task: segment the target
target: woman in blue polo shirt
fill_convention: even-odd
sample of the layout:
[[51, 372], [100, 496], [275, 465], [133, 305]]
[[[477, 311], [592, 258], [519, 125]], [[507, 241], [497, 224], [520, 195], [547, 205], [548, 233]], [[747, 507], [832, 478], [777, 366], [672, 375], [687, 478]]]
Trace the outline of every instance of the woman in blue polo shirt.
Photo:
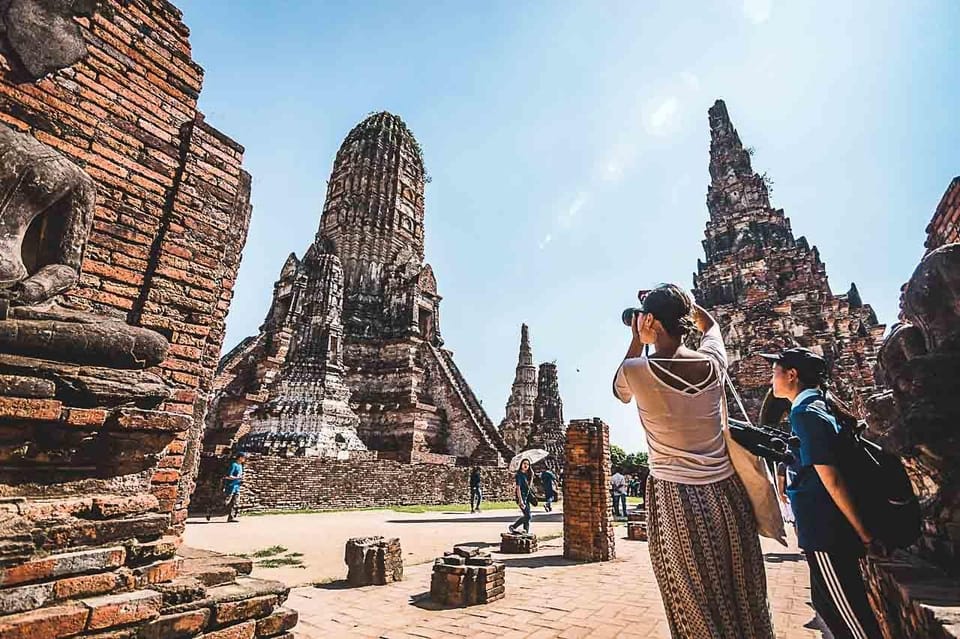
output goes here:
[[873, 537], [863, 524], [839, 469], [839, 426], [827, 406], [825, 397], [820, 388], [826, 377], [826, 362], [806, 348], [792, 348], [775, 355], [761, 355], [773, 363], [772, 387], [774, 396], [792, 401], [789, 418], [793, 432], [800, 439], [798, 473], [787, 489], [796, 522], [799, 546], [805, 551], [810, 570], [813, 606], [837, 639], [882, 639], [876, 618], [868, 603], [859, 561], [867, 547], [874, 543]]

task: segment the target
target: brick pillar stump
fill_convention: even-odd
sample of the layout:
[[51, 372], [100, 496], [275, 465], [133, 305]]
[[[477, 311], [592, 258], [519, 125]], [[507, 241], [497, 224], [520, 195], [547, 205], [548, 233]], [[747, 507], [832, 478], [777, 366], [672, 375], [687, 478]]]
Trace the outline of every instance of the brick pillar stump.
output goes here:
[[508, 554], [529, 554], [538, 551], [538, 539], [536, 535], [532, 534], [501, 533], [501, 537], [500, 552]]
[[612, 517], [612, 499], [609, 489], [611, 474], [610, 465], [609, 428], [600, 418], [571, 421], [566, 434], [563, 493], [564, 505], [564, 558], [583, 561], [607, 561], [615, 558], [614, 524]]
[[642, 509], [628, 514], [627, 529], [629, 540], [647, 541], [647, 533], [646, 510]]
[[469, 547], [455, 547], [453, 552], [436, 559], [433, 569], [431, 581], [430, 597], [433, 602], [445, 606], [461, 607], [490, 603], [503, 598], [505, 594], [505, 565], [501, 562], [496, 561], [488, 554]]
[[380, 585], [403, 580], [403, 568], [401, 546], [398, 538], [385, 539], [383, 536], [348, 538], [345, 548], [345, 562], [348, 567], [347, 581], [352, 586]]

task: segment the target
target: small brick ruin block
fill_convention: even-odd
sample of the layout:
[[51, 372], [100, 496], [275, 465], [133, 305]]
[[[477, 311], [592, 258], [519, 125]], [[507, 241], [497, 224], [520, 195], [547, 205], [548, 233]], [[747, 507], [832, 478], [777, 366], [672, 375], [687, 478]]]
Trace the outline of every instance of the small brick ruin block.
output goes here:
[[503, 598], [505, 593], [505, 565], [501, 562], [496, 561], [488, 554], [471, 547], [457, 546], [454, 550], [435, 560], [431, 582], [430, 597], [433, 602], [441, 605], [454, 607], [478, 605], [492, 602]]
[[386, 539], [380, 536], [351, 538], [347, 540], [345, 550], [345, 562], [348, 567], [348, 583], [352, 586], [380, 585], [403, 580], [403, 569], [401, 545], [398, 538]]
[[530, 534], [501, 533], [501, 539], [500, 552], [507, 554], [528, 554], [537, 552], [538, 548], [538, 539], [536, 535]]
[[634, 512], [628, 513], [627, 530], [629, 540], [647, 541], [647, 528], [646, 513], [645, 509], [641, 509]]

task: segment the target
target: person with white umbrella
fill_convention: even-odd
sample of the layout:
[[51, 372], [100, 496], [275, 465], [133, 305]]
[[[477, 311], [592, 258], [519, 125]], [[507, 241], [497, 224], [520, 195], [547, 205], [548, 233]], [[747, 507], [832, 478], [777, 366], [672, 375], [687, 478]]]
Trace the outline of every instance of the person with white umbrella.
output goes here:
[[512, 533], [517, 534], [521, 525], [525, 534], [529, 534], [531, 515], [531, 506], [537, 502], [536, 497], [533, 493], [533, 477], [532, 464], [545, 458], [549, 453], [541, 449], [532, 449], [520, 453], [513, 458], [509, 466], [510, 471], [515, 471], [515, 498], [522, 515], [507, 529]]

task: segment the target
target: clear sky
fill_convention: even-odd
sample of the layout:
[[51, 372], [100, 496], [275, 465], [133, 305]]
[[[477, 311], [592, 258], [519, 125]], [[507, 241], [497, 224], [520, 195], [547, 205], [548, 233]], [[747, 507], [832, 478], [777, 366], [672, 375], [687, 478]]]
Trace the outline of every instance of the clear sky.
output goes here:
[[599, 416], [611, 424], [613, 441], [631, 452], [645, 447], [634, 408], [621, 406], [610, 394], [610, 379], [627, 346], [628, 333], [618, 318], [638, 290], [668, 280], [689, 287], [702, 251], [709, 138], [706, 111], [716, 98], [724, 98], [745, 145], [755, 147], [754, 168], [773, 177], [773, 205], [784, 208], [796, 232], [818, 245], [835, 293], [845, 292], [852, 280], [886, 323], [896, 319], [898, 290], [921, 256], [925, 227], [950, 180], [960, 173], [960, 2], [717, 0], [712, 2], [421, 0], [326, 2], [301, 0], [176, 0], [192, 32], [193, 58], [207, 70], [201, 104], [209, 122], [246, 146], [245, 167], [253, 174], [253, 218], [228, 323], [226, 349], [257, 330], [266, 312], [275, 279], [289, 251], [301, 255], [315, 234], [334, 154], [349, 129], [373, 110], [388, 110], [402, 116], [422, 145], [431, 182], [426, 191], [426, 253], [439, 281], [442, 335], [494, 422], [499, 424], [515, 370], [520, 322], [530, 324], [535, 361], [557, 360], [566, 419]]

